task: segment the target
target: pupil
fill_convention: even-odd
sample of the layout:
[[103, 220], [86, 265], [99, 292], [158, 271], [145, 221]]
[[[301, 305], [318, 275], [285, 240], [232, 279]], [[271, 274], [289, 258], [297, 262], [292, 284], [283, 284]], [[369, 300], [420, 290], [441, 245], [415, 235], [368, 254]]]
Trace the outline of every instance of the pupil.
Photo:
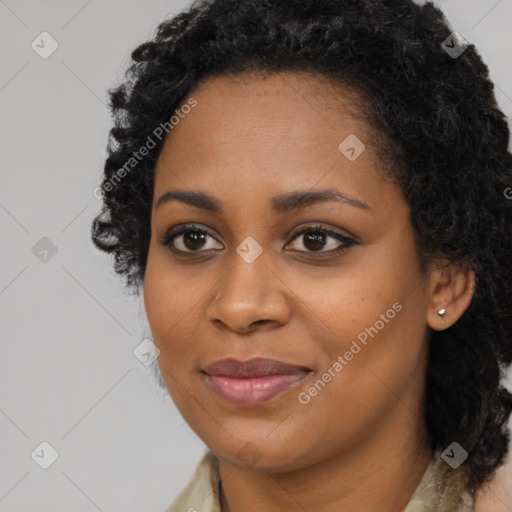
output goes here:
[[[304, 236], [306, 237], [305, 246], [309, 248], [307, 249], [312, 249], [314, 250], [323, 248], [323, 247], [325, 243], [325, 233], [313, 232]], [[312, 242], [313, 247], [312, 247], [307, 243]]]
[[189, 232], [185, 234], [184, 242], [186, 246], [190, 249], [199, 249], [204, 243], [205, 234], [200, 232]]

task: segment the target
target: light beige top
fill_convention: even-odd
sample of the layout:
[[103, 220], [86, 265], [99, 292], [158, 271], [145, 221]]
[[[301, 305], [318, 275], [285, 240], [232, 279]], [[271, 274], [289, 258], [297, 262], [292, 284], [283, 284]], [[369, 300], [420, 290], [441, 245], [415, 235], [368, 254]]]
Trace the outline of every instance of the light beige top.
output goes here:
[[[458, 473], [450, 468], [446, 462], [441, 458], [440, 453], [436, 452], [432, 457], [419, 484], [406, 507], [402, 512], [474, 512], [474, 502], [471, 496], [458, 485]], [[219, 483], [218, 460], [209, 449], [198, 463], [189, 482], [165, 512], [221, 512], [219, 501]], [[451, 488], [451, 492], [444, 491], [446, 479], [448, 475], [456, 483]]]

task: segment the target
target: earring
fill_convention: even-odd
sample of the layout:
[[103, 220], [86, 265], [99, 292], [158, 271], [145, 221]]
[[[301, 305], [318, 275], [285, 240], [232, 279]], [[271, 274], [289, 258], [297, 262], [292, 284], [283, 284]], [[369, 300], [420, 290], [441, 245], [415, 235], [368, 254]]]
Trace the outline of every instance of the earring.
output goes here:
[[446, 313], [446, 309], [444, 308], [439, 310], [438, 310], [437, 314], [442, 318], [442, 324], [444, 324], [444, 317]]

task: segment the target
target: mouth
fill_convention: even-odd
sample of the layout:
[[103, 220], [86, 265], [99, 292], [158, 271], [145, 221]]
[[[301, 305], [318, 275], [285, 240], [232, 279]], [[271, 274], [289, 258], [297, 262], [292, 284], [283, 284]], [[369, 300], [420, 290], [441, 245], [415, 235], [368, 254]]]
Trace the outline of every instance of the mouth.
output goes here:
[[267, 402], [297, 386], [312, 370], [304, 367], [266, 358], [257, 358], [246, 361], [241, 361], [231, 358], [217, 361], [205, 367], [201, 372], [203, 374], [210, 389], [223, 399], [235, 405], [244, 406], [258, 405]]

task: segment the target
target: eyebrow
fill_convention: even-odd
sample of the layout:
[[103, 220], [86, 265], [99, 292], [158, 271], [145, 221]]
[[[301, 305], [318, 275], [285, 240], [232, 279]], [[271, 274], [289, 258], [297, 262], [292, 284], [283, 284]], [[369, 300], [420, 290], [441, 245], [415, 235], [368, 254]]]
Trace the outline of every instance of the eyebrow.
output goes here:
[[[276, 196], [271, 199], [271, 205], [275, 212], [279, 213], [283, 213], [307, 207], [316, 204], [329, 201], [344, 203], [357, 208], [367, 210], [371, 210], [370, 206], [366, 203], [350, 196], [336, 189], [325, 189], [321, 190], [299, 190], [289, 193]], [[188, 205], [215, 213], [221, 214], [223, 211], [222, 203], [215, 197], [207, 193], [197, 191], [175, 190], [164, 192], [157, 201], [155, 205], [155, 210], [172, 201], [179, 201]]]

